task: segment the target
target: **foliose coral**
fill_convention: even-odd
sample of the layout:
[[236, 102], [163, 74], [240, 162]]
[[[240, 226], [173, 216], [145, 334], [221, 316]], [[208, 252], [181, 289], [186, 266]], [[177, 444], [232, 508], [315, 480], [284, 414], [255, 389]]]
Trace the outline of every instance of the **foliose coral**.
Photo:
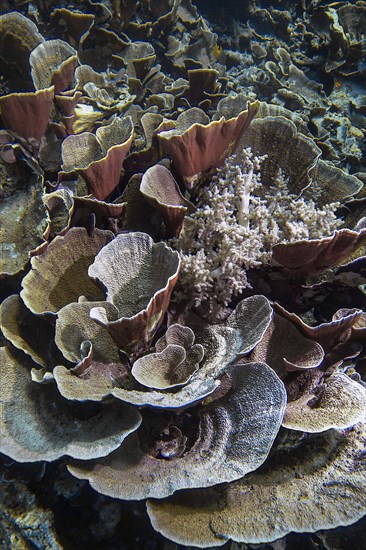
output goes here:
[[[366, 402], [364, 351], [366, 334], [365, 257], [366, 236], [362, 157], [356, 151], [340, 158], [327, 110], [327, 93], [344, 118], [344, 103], [337, 103], [335, 79], [363, 71], [359, 55], [362, 39], [354, 17], [365, 15], [362, 2], [349, 8], [313, 5], [302, 21], [301, 7], [266, 10], [249, 2], [242, 22], [226, 22], [234, 32], [217, 37], [189, 0], [97, 3], [76, 1], [70, 9], [47, 2], [5, 2], [0, 19], [1, 98], [0, 163], [1, 218], [1, 291], [0, 404], [1, 452], [20, 464], [44, 462], [52, 477], [54, 465], [74, 480], [72, 495], [87, 481], [98, 493], [116, 500], [104, 508], [111, 521], [106, 537], [119, 528], [119, 502], [147, 500], [147, 513], [155, 530], [178, 543], [206, 548], [232, 541], [264, 544], [293, 531], [302, 532], [352, 524], [366, 513], [363, 452]], [[311, 52], [329, 46], [325, 70], [332, 82], [314, 83], [306, 66], [320, 71], [320, 61], [287, 44], [290, 35], [306, 37]], [[347, 127], [357, 128], [365, 118], [362, 100], [354, 103], [357, 114]], [[353, 130], [353, 145], [361, 143]], [[245, 57], [248, 66], [237, 66]]]

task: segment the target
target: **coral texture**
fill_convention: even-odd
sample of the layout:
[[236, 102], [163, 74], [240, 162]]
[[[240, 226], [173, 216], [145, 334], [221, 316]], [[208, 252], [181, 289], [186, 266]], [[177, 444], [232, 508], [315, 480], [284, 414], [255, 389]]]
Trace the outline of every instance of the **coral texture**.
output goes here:
[[76, 0], [68, 7], [51, 0], [3, 0], [0, 4], [0, 328], [0, 484], [11, 483], [0, 500], [1, 532], [7, 547], [156, 547], [173, 543], [203, 547], [270, 543], [292, 531], [303, 533], [353, 524], [365, 514], [365, 355], [366, 327], [365, 94], [359, 79], [365, 76], [364, 53], [365, 3], [277, 2], [267, 7], [255, 1], [218, 3], [186, 0], [115, 0], [108, 2]]

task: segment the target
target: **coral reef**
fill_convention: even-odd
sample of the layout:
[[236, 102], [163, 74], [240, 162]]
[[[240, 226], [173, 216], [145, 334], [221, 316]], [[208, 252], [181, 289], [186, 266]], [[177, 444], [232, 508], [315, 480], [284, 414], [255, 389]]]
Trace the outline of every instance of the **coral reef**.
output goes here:
[[266, 8], [254, 1], [230, 9], [184, 0], [75, 1], [70, 7], [50, 1], [3, 0], [0, 9], [0, 241], [1, 245], [0, 368], [1, 534], [3, 548], [178, 548], [182, 546], [248, 548], [261, 543], [285, 548], [293, 533], [319, 533], [310, 540], [333, 544], [329, 529], [353, 524], [364, 516], [366, 377], [364, 345], [366, 338], [365, 94], [360, 78], [365, 76], [364, 49], [365, 3], [283, 2]]
[[[178, 298], [187, 301], [187, 306], [203, 306], [213, 318], [221, 318], [223, 308], [228, 306], [234, 297], [250, 286], [247, 275], [248, 270], [270, 264], [273, 247], [278, 244], [330, 236], [343, 223], [334, 214], [341, 203], [330, 203], [318, 208], [313, 199], [306, 200], [301, 196], [290, 192], [287, 182], [290, 181], [281, 170], [277, 176], [273, 174], [273, 184], [267, 189], [261, 184], [260, 175], [261, 157], [253, 157], [250, 148], [242, 151], [238, 165], [236, 156], [230, 157], [226, 160], [224, 166], [218, 169], [208, 185], [202, 191], [197, 200], [197, 209], [190, 217], [186, 217], [183, 229], [172, 245], [179, 251], [182, 258], [182, 265]], [[291, 185], [295, 187], [296, 181], [291, 178]]]

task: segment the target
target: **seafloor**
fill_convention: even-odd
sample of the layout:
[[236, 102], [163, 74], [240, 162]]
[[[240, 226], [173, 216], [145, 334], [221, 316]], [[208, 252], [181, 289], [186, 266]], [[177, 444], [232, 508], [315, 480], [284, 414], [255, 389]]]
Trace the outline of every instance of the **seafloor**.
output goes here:
[[[221, 99], [241, 94], [256, 105], [261, 102], [261, 116], [279, 116], [289, 121], [333, 171], [327, 202], [336, 202], [348, 227], [361, 236], [345, 261], [328, 262], [326, 276], [314, 270], [306, 280], [286, 286], [268, 290], [277, 277], [248, 267], [248, 283], [223, 304], [218, 300], [211, 302], [208, 290], [195, 289], [195, 312], [210, 321], [225, 318], [242, 297], [247, 298], [253, 288], [313, 325], [330, 321], [337, 310], [365, 311], [365, 193], [360, 189], [366, 178], [366, 1], [332, 2], [317, 0], [235, 0], [140, 0], [75, 0], [71, 5], [57, 0], [0, 0], [0, 16], [16, 11], [32, 20], [44, 40], [64, 39], [77, 51], [78, 61], [111, 78], [110, 87], [92, 83], [83, 91], [94, 110], [84, 111], [71, 102], [62, 115], [50, 110], [51, 125], [38, 135], [41, 116], [26, 121], [1, 98], [33, 90], [27, 57], [33, 37], [12, 35], [4, 18], [0, 23], [1, 192], [0, 235], [2, 240], [1, 301], [20, 293], [23, 276], [29, 272], [29, 254], [42, 255], [45, 242], [65, 233], [70, 226], [111, 230], [116, 234], [129, 230], [145, 231], [158, 241], [178, 237], [180, 226], [157, 222], [151, 210], [126, 215], [127, 225], [120, 221], [122, 199], [118, 200], [128, 180], [159, 161], [154, 124], [144, 137], [141, 127], [124, 165], [123, 176], [114, 187], [96, 188], [95, 180], [84, 194], [78, 187], [72, 207], [68, 202], [70, 187], [80, 185], [80, 179], [66, 178], [61, 201], [58, 172], [74, 174], [55, 147], [67, 136], [90, 132], [116, 114], [131, 115], [137, 128], [145, 111], [171, 119], [195, 106], [212, 115]], [[187, 547], [169, 540], [153, 530], [143, 501], [121, 500], [94, 491], [86, 479], [77, 479], [68, 472], [65, 458], [38, 460], [32, 463], [13, 460], [10, 452], [0, 456], [0, 549], [176, 550]], [[324, 550], [356, 550], [366, 548], [366, 519], [360, 519], [351, 525], [313, 532], [290, 533], [274, 542], [250, 544], [227, 541], [222, 549]], [[365, 386], [365, 359], [362, 350], [366, 330], [361, 315], [352, 338], [360, 347], [336, 356], [331, 365], [349, 371], [353, 383]], [[19, 196], [11, 208], [6, 200], [21, 189], [29, 178], [43, 177], [48, 195], [48, 221], [41, 211], [39, 191]], [[172, 164], [181, 188], [186, 181], [188, 197], [196, 201], [189, 175]], [[268, 137], [268, 153], [291, 158], [291, 140], [286, 151]], [[12, 329], [5, 327], [0, 346], [5, 347], [9, 339], [15, 347], [21, 347], [17, 338], [11, 339]], [[76, 22], [62, 8], [91, 17]], [[22, 339], [30, 320], [19, 313]], [[84, 199], [86, 195], [96, 197], [100, 203], [95, 209]], [[338, 180], [347, 190], [341, 198], [336, 189]], [[301, 159], [294, 158], [286, 161], [293, 171]], [[6, 373], [1, 371], [0, 386], [7, 383]], [[127, 198], [134, 202], [137, 193], [133, 188]], [[136, 55], [132, 44], [144, 44]], [[197, 307], [201, 291], [207, 300]], [[86, 167], [80, 157], [79, 177]], [[363, 496], [354, 517], [359, 519]], [[12, 126], [9, 113], [18, 121]], [[346, 340], [339, 340], [337, 353]], [[364, 490], [365, 486], [356, 488], [359, 495]], [[45, 57], [44, 68], [52, 61]], [[106, 158], [99, 152], [95, 159]], [[184, 295], [191, 308], [190, 296]], [[352, 191], [359, 183], [358, 194]], [[178, 208], [185, 208], [184, 199]], [[141, 208], [137, 199], [134, 208]]]

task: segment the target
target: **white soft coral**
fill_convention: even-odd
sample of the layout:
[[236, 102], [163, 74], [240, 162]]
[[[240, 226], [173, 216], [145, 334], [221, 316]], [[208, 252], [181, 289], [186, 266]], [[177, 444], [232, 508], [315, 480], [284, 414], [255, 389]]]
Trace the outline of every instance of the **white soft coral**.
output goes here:
[[221, 310], [229, 305], [232, 298], [250, 286], [247, 277], [247, 271], [270, 263], [273, 245], [282, 242], [290, 242], [301, 239], [327, 237], [340, 226], [341, 221], [334, 215], [339, 203], [332, 203], [318, 208], [313, 200], [295, 196], [290, 193], [285, 175], [280, 172], [275, 179], [275, 185], [265, 191], [260, 182], [260, 168], [263, 157], [254, 157], [250, 149], [246, 149], [241, 157], [242, 161], [239, 165], [236, 156], [229, 157], [223, 166], [217, 170], [209, 185], [203, 188], [198, 199], [196, 212], [186, 219], [180, 236], [172, 242], [181, 254], [182, 260], [180, 281], [176, 293], [177, 299], [185, 299], [193, 306], [204, 305], [212, 317], [219, 317]]

